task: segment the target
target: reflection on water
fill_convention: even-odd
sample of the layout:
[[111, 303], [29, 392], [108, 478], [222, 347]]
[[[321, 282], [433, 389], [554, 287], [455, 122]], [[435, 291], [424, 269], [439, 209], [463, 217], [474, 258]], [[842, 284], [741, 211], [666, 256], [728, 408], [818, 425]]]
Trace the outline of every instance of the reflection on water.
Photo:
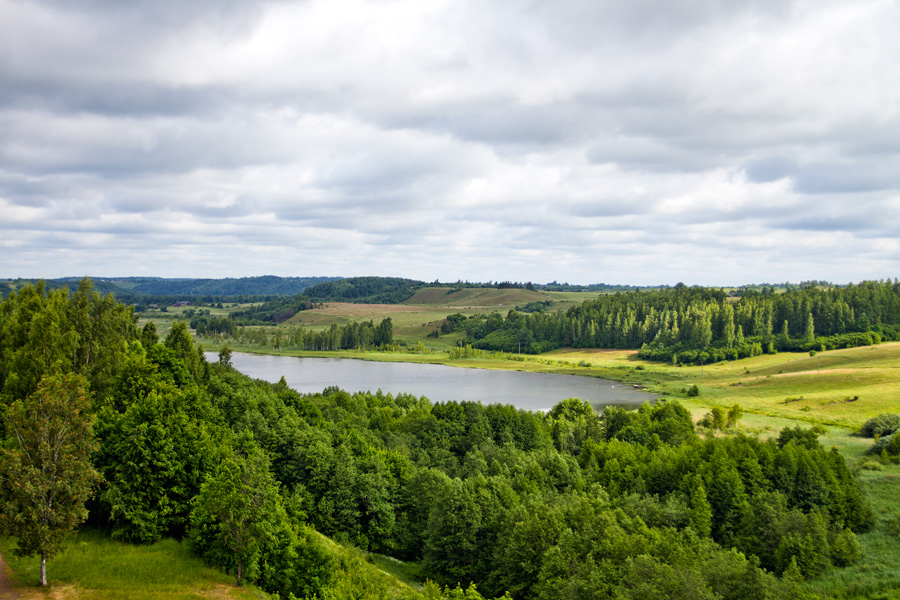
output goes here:
[[[575, 397], [587, 400], [598, 410], [610, 405], [633, 408], [656, 398], [650, 394], [636, 390], [626, 384], [591, 377], [449, 367], [441, 365], [378, 362], [339, 358], [304, 358], [233, 353], [232, 364], [237, 370], [249, 376], [275, 383], [283, 376], [290, 387], [302, 393], [320, 392], [328, 386], [337, 386], [349, 392], [381, 390], [394, 395], [405, 393], [427, 397], [433, 402], [470, 400], [479, 402], [509, 404], [526, 410], [548, 410], [560, 400]], [[217, 361], [217, 353], [207, 352], [207, 360]]]

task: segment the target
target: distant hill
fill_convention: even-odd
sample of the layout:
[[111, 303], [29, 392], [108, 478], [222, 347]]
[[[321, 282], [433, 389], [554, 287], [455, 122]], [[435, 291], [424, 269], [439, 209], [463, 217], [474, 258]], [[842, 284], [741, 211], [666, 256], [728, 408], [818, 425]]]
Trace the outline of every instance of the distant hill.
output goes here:
[[[92, 279], [94, 288], [103, 295], [110, 293], [121, 299], [133, 299], [150, 296], [183, 297], [292, 296], [303, 293], [309, 287], [339, 279], [335, 277], [293, 277], [259, 276], [252, 277], [216, 279], [202, 278], [168, 278], [148, 277], [96, 278]], [[68, 277], [44, 281], [49, 290], [64, 287], [76, 290], [83, 277]], [[4, 295], [29, 283], [37, 283], [37, 279], [19, 279], [0, 282], [0, 290]]]
[[502, 306], [512, 308], [517, 305], [523, 305], [533, 302], [548, 301], [548, 296], [540, 292], [523, 289], [511, 288], [498, 289], [494, 288], [479, 288], [469, 287], [459, 288], [433, 287], [429, 286], [418, 289], [411, 297], [404, 301], [404, 304], [423, 304], [444, 305], [449, 307], [470, 306]]

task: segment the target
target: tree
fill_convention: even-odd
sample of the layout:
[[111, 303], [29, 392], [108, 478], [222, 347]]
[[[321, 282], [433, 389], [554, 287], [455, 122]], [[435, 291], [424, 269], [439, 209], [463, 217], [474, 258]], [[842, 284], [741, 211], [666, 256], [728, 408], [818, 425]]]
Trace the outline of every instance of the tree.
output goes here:
[[814, 342], [815, 338], [814, 320], [812, 314], [808, 312], [804, 334], [804, 342], [810, 344]]
[[375, 346], [390, 345], [393, 341], [393, 327], [391, 318], [387, 317], [381, 321], [381, 323], [376, 327], [373, 342]]
[[251, 442], [225, 459], [220, 465], [214, 476], [204, 483], [195, 501], [196, 505], [191, 517], [194, 535], [202, 535], [204, 529], [212, 529], [217, 542], [232, 553], [236, 569], [236, 582], [239, 587], [246, 570], [254, 572], [258, 569], [262, 546], [280, 530], [281, 522], [287, 519], [278, 491], [276, 482], [269, 469], [269, 459], [261, 449]]
[[141, 330], [141, 342], [145, 349], [149, 348], [158, 343], [159, 339], [157, 332], [157, 329], [153, 321], [148, 321]]
[[711, 535], [712, 520], [713, 516], [702, 478], [699, 474], [694, 474], [689, 481], [689, 496], [690, 518], [691, 525], [701, 537], [707, 537]]
[[743, 416], [743, 408], [739, 404], [735, 404], [727, 411], [727, 427], [736, 427], [738, 422]]
[[88, 516], [84, 504], [91, 494], [100, 477], [90, 462], [90, 456], [97, 446], [93, 436], [86, 378], [71, 374], [42, 377], [35, 392], [24, 401], [16, 401], [10, 407], [5, 419], [7, 435], [6, 445], [0, 453], [0, 471], [3, 486], [1, 523], [4, 532], [18, 537], [17, 555], [24, 556], [40, 555], [40, 578], [42, 587], [47, 585], [46, 561], [62, 549], [63, 540]]
[[226, 367], [231, 368], [232, 366], [232, 350], [229, 344], [226, 343], [220, 350], [219, 355], [219, 362]]

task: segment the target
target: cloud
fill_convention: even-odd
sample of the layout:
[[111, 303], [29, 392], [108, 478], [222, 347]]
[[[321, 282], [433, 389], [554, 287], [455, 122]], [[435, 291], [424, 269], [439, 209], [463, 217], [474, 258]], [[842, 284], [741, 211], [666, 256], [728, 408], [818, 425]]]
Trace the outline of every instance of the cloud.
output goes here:
[[141, 274], [192, 276], [389, 274], [427, 279], [726, 284], [812, 278], [846, 281], [895, 275], [900, 262], [897, 245], [900, 101], [900, 10], [892, 3], [874, 0], [852, 3], [760, 0], [748, 3], [573, 0], [493, 3], [345, 0], [190, 2], [0, 1], [0, 274], [30, 276]]

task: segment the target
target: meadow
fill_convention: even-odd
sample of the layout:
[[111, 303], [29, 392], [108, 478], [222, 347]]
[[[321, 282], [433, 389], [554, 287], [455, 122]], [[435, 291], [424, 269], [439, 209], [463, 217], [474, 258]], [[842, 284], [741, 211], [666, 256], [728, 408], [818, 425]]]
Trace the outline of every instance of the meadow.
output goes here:
[[[84, 528], [70, 539], [65, 550], [51, 561], [51, 589], [39, 588], [38, 561], [34, 558], [23, 558], [14, 556], [15, 539], [0, 537], [0, 550], [12, 573], [12, 582], [20, 600], [270, 600], [276, 597], [252, 585], [235, 586], [233, 577], [204, 564], [202, 560], [190, 554], [183, 543], [171, 538], [147, 545], [128, 544], [112, 540], [106, 532]], [[337, 584], [332, 590], [335, 598], [356, 598], [360, 600], [421, 597], [422, 585], [415, 582], [417, 574], [415, 566], [338, 544], [323, 536], [319, 536], [338, 564]]]

